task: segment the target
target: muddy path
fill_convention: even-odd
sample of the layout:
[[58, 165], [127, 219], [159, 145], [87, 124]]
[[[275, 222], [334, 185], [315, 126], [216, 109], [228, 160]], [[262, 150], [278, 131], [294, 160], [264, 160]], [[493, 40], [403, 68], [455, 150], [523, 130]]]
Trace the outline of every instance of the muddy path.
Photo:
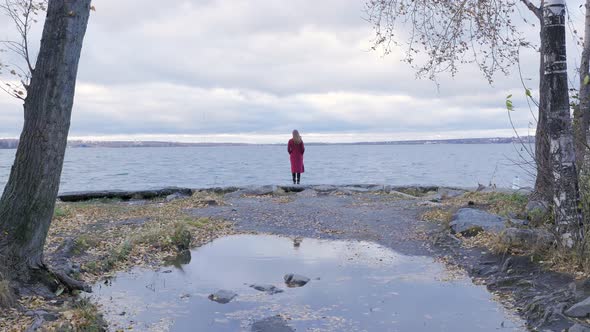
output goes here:
[[227, 206], [208, 207], [203, 209], [195, 209], [189, 212], [197, 217], [207, 217], [218, 218], [234, 222], [237, 231], [267, 233], [290, 236], [332, 239], [348, 239], [372, 241], [385, 245], [403, 254], [416, 255], [426, 255], [431, 252], [424, 236], [426, 230], [434, 230], [437, 226], [431, 223], [419, 220], [419, 216], [426, 208], [414, 199], [404, 199], [394, 195], [385, 195], [373, 193], [347, 193], [337, 192], [324, 193], [309, 190], [285, 196], [250, 196], [238, 198], [230, 198], [226, 200]]
[[207, 217], [224, 219], [235, 223], [237, 231], [266, 233], [296, 237], [372, 241], [406, 255], [430, 256], [463, 269], [478, 283], [484, 283], [489, 291], [497, 295], [508, 309], [519, 314], [526, 322], [529, 330], [540, 331], [561, 331], [571, 327], [575, 322], [562, 315], [563, 310], [588, 293], [583, 282], [574, 282], [573, 278], [567, 275], [545, 271], [526, 257], [513, 257], [496, 255], [483, 248], [464, 248], [459, 240], [450, 235], [444, 225], [421, 220], [421, 214], [431, 208], [430, 197], [411, 197], [403, 195], [333, 189], [326, 191], [308, 189], [302, 192], [285, 195], [250, 195], [228, 194], [225, 198], [226, 204], [187, 211], [196, 217]]

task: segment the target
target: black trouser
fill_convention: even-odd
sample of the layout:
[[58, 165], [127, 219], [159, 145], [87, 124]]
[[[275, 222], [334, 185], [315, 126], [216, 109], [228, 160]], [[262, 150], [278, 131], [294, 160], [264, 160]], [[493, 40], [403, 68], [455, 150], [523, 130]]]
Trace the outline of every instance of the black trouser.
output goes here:
[[292, 173], [293, 182], [295, 185], [295, 183], [299, 184], [300, 183], [301, 173]]

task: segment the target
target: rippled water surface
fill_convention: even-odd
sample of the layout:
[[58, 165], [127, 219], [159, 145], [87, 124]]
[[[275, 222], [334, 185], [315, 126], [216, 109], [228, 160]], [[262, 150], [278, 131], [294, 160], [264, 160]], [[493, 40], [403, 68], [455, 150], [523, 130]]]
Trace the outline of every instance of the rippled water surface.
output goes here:
[[[159, 148], [76, 148], [67, 150], [60, 192], [116, 189], [129, 190], [179, 186], [198, 188], [217, 186], [236, 186], [268, 184], [288, 184], [290, 180], [290, 168], [286, 146], [231, 146], [227, 147]], [[512, 144], [457, 145], [449, 144], [434, 145], [351, 145], [307, 146], [305, 158], [306, 172], [301, 180], [305, 184], [365, 184], [370, 183], [400, 185], [437, 185], [473, 187], [480, 183], [488, 185], [491, 181], [502, 187], [510, 187], [515, 176], [520, 177], [519, 186], [531, 185], [531, 179], [527, 172], [515, 164], [519, 160], [519, 153]], [[0, 150], [0, 187], [4, 186], [13, 161], [14, 150]]]
[[[192, 252], [192, 257], [171, 267], [153, 271], [139, 269], [120, 274], [108, 283], [95, 286], [92, 298], [104, 308], [112, 329], [130, 328], [134, 330], [207, 331], [248, 331], [270, 317], [279, 321], [283, 331], [410, 331], [519, 331], [521, 322], [505, 313], [500, 304], [494, 302], [483, 286], [474, 286], [466, 276], [447, 271], [444, 266], [426, 257], [402, 255], [374, 243], [305, 239], [294, 241], [290, 238], [261, 235], [239, 235], [218, 239]], [[282, 277], [287, 273], [297, 273], [308, 277], [312, 280], [302, 288], [287, 288]], [[237, 292], [237, 297], [227, 304], [216, 303], [208, 299], [208, 295], [221, 289]], [[253, 283], [274, 285], [284, 291], [273, 295], [260, 292], [248, 286]], [[278, 331], [275, 325], [269, 331]]]

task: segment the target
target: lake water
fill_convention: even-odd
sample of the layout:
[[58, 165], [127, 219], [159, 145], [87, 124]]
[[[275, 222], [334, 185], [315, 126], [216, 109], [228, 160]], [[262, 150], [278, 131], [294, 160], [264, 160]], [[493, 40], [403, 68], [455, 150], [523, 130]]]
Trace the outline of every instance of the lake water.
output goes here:
[[[197, 188], [270, 184], [288, 184], [291, 180], [289, 160], [285, 146], [265, 146], [196, 147], [184, 148], [75, 148], [67, 149], [60, 192], [96, 190], [135, 190], [177, 186]], [[510, 144], [439, 144], [433, 145], [349, 145], [307, 146], [305, 157], [306, 172], [302, 177], [302, 184], [368, 184], [413, 185], [435, 185], [469, 187], [476, 187], [478, 183], [487, 184], [493, 182], [499, 187], [510, 187], [515, 177], [519, 177], [519, 186], [531, 186], [533, 181], [530, 175], [516, 164], [521, 161], [517, 150], [521, 147]], [[0, 188], [4, 187], [13, 161], [15, 150], [0, 150]]]
[[[139, 269], [119, 274], [106, 284], [96, 284], [91, 298], [102, 306], [112, 330], [171, 331], [385, 331], [522, 331], [522, 321], [506, 313], [500, 304], [494, 301], [484, 287], [472, 284], [469, 278], [462, 274], [448, 270], [441, 264], [428, 257], [402, 255], [377, 244], [359, 241], [330, 241], [304, 238], [297, 241], [289, 238], [265, 235], [237, 235], [218, 239], [209, 244], [192, 251], [191, 257], [176, 265], [155, 271]], [[308, 284], [297, 288], [287, 288], [282, 277], [288, 273], [296, 273], [311, 278]], [[209, 295], [221, 289], [235, 292], [238, 296], [225, 305], [208, 300]], [[270, 294], [251, 289], [250, 284], [269, 284], [281, 289], [282, 293]], [[265, 329], [263, 323], [270, 318], [280, 325]]]

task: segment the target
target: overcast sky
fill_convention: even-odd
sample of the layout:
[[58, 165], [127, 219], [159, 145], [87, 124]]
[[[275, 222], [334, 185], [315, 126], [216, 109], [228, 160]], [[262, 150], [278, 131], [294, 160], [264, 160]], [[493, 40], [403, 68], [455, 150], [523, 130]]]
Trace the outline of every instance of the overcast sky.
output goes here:
[[[97, 11], [92, 13], [82, 53], [70, 136], [74, 138], [107, 139], [148, 139], [182, 141], [282, 142], [294, 128], [298, 128], [307, 141], [357, 141], [501, 136], [513, 136], [504, 105], [506, 95], [514, 93], [517, 110], [513, 115], [517, 126], [525, 136], [531, 117], [523, 98], [524, 92], [516, 71], [509, 77], [499, 76], [491, 87], [476, 68], [467, 65], [455, 79], [442, 77], [440, 87], [427, 80], [416, 80], [414, 72], [396, 52], [387, 56], [369, 50], [373, 33], [370, 25], [364, 19], [364, 0], [191, 0], [101, 0], [93, 2]], [[22, 124], [22, 105], [3, 93], [0, 97], [0, 137], [18, 137]], [[524, 78], [535, 78], [538, 64], [536, 54], [524, 54]], [[6, 17], [0, 17], [0, 39], [11, 38], [11, 29]], [[536, 90], [535, 80], [528, 83]]]

